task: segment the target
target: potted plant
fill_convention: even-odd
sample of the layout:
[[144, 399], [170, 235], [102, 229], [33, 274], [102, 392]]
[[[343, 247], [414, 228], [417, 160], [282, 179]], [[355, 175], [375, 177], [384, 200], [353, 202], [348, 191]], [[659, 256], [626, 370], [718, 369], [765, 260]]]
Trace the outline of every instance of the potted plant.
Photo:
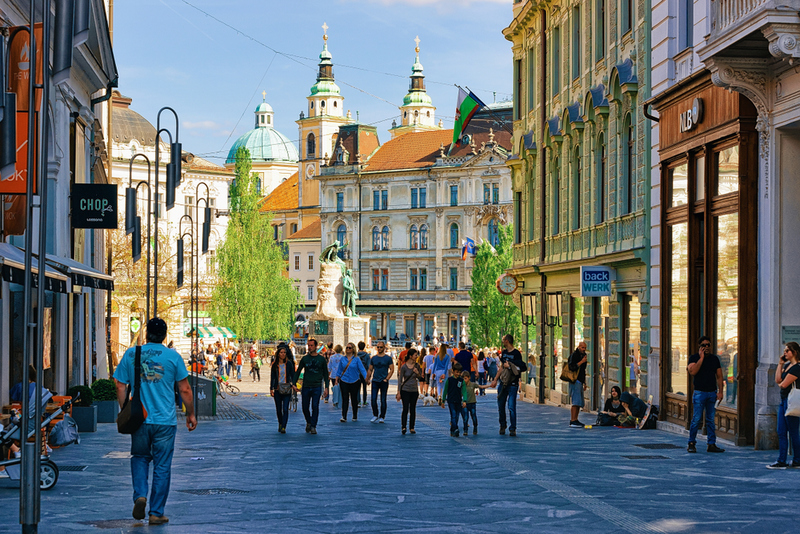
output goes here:
[[97, 407], [97, 423], [115, 423], [119, 410], [115, 380], [107, 379], [98, 379], [90, 386], [93, 393], [94, 403]]
[[75, 420], [77, 424], [79, 432], [96, 432], [97, 428], [97, 406], [93, 404], [94, 395], [92, 389], [88, 386], [81, 385], [68, 388], [67, 395], [74, 398], [79, 394], [80, 396], [76, 404], [73, 404], [72, 411], [72, 416]]

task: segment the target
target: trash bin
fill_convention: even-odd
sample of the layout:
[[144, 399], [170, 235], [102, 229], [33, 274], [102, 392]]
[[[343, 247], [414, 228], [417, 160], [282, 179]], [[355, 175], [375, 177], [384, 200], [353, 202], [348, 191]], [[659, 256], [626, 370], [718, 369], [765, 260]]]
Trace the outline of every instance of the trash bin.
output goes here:
[[197, 416], [216, 416], [216, 380], [210, 379], [201, 375], [195, 376], [190, 374], [188, 378], [189, 382], [193, 389], [195, 401], [195, 412]]

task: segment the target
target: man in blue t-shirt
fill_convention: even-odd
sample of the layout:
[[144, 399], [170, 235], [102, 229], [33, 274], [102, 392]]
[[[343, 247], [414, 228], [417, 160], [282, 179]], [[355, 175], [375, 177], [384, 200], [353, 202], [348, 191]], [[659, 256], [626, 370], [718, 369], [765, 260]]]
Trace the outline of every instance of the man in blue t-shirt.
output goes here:
[[[371, 402], [373, 413], [372, 423], [384, 423], [387, 406], [387, 396], [389, 381], [394, 372], [394, 364], [392, 358], [385, 353], [386, 346], [382, 340], [377, 343], [377, 355], [370, 358], [370, 363], [368, 368], [367, 383], [372, 383]], [[379, 393], [381, 402], [380, 413], [378, 409], [378, 397]]]
[[460, 350], [454, 357], [455, 361], [461, 364], [463, 370], [469, 372], [472, 377], [472, 366], [473, 354], [466, 349], [466, 344], [463, 342], [459, 342], [458, 346]]
[[[138, 520], [144, 519], [147, 502], [147, 485], [150, 461], [153, 461], [153, 475], [150, 499], [149, 524], [154, 525], [166, 524], [169, 520], [163, 513], [168, 495], [175, 436], [177, 428], [177, 421], [174, 391], [176, 382], [186, 410], [186, 423], [188, 431], [193, 431], [197, 424], [194, 411], [192, 391], [187, 379], [188, 373], [182, 358], [175, 350], [165, 347], [163, 342], [167, 334], [167, 326], [164, 320], [152, 317], [147, 324], [146, 344], [141, 347], [140, 396], [146, 416], [145, 422], [131, 436], [131, 465], [134, 506], [132, 516]], [[135, 346], [126, 351], [114, 374], [117, 384], [117, 393], [120, 406], [124, 404], [128, 386], [135, 387]]]

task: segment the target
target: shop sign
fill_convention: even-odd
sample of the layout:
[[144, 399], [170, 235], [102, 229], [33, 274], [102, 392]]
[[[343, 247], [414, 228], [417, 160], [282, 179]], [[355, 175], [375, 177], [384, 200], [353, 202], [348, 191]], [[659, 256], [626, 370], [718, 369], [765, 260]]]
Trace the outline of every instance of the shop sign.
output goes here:
[[703, 103], [701, 98], [695, 98], [690, 109], [681, 113], [679, 118], [680, 124], [680, 132], [682, 133], [690, 131], [696, 127], [702, 120], [703, 116]]
[[73, 228], [117, 229], [117, 184], [73, 184], [71, 195], [71, 219]]
[[614, 272], [610, 267], [602, 266], [581, 266], [581, 297], [594, 297], [611, 296], [611, 284]]
[[796, 342], [800, 342], [800, 326], [796, 326], [782, 325], [782, 345], [792, 341]]

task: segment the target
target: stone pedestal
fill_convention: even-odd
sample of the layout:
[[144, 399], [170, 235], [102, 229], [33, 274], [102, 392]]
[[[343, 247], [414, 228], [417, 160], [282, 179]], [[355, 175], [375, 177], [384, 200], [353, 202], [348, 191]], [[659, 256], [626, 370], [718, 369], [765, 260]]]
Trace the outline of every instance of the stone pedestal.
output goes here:
[[333, 343], [335, 347], [338, 343], [343, 346], [350, 342], [357, 344], [361, 341], [367, 342], [369, 330], [369, 318], [359, 317], [347, 317], [341, 304], [344, 291], [341, 267], [334, 263], [320, 263], [321, 270], [318, 286], [318, 300], [316, 309], [309, 318], [309, 335], [317, 340], [321, 344]]

